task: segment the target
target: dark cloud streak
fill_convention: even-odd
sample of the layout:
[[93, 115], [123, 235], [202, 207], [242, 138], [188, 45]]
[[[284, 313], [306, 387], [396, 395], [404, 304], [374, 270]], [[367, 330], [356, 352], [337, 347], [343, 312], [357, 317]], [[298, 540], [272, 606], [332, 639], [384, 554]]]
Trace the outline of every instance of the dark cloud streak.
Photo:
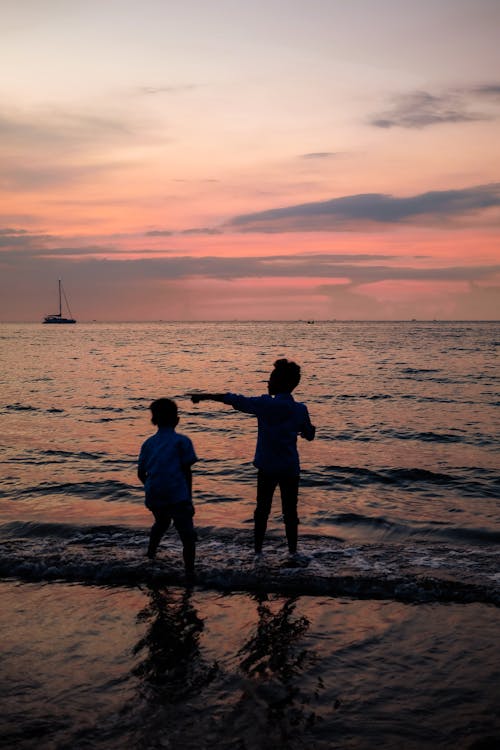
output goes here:
[[479, 96], [483, 96], [489, 99], [490, 98], [495, 100], [498, 99], [500, 100], [500, 84], [483, 84], [485, 85], [480, 85], [471, 89], [466, 89], [467, 93], [471, 93]]
[[491, 120], [493, 116], [492, 112], [474, 111], [473, 107], [487, 103], [494, 103], [500, 99], [500, 85], [496, 84], [485, 84], [466, 88], [450, 90], [439, 94], [434, 94], [427, 91], [414, 91], [395, 97], [391, 106], [386, 110], [373, 116], [370, 120], [370, 124], [378, 128], [387, 129], [397, 127], [412, 129], [420, 129], [430, 126], [447, 123], [459, 123]]
[[330, 159], [339, 155], [335, 152], [328, 152], [313, 152], [309, 153], [301, 154], [299, 158], [307, 160], [315, 160]]
[[500, 265], [453, 266], [449, 267], [419, 267], [402, 265], [401, 258], [382, 254], [375, 255], [339, 253], [252, 257], [182, 256], [123, 259], [90, 257], [107, 253], [112, 256], [115, 251], [99, 246], [72, 248], [59, 247], [51, 249], [27, 247], [23, 253], [16, 246], [1, 253], [0, 260], [3, 265], [15, 269], [31, 267], [31, 274], [57, 262], [59, 267], [66, 267], [70, 275], [78, 267], [78, 274], [92, 275], [110, 284], [126, 281], [132, 282], [157, 280], [176, 281], [191, 278], [206, 278], [228, 281], [239, 279], [275, 278], [316, 279], [344, 279], [349, 283], [358, 285], [390, 280], [447, 281], [476, 281], [492, 279], [500, 273]]
[[431, 223], [461, 218], [489, 208], [500, 206], [500, 182], [458, 190], [432, 191], [405, 198], [400, 198], [385, 194], [373, 193], [355, 195], [296, 205], [236, 216], [227, 225], [236, 230], [251, 232], [321, 231], [350, 228], [357, 224], [361, 231], [363, 222], [386, 224], [406, 223], [424, 219]]

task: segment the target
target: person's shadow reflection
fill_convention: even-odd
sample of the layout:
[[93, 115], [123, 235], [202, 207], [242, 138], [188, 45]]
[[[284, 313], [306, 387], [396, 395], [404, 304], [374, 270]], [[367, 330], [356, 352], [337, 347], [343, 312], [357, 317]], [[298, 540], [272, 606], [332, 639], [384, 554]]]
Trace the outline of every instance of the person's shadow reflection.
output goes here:
[[277, 603], [264, 594], [257, 596], [258, 623], [254, 633], [239, 651], [240, 667], [247, 676], [246, 686], [235, 713], [235, 731], [247, 748], [269, 748], [288, 747], [288, 742], [313, 725], [316, 719], [315, 713], [310, 707], [313, 697], [304, 692], [301, 679], [305, 669], [314, 662], [313, 654], [303, 644], [303, 636], [307, 633], [310, 624], [308, 619], [295, 613], [297, 602], [295, 598], [279, 599]]
[[163, 590], [151, 587], [149, 591], [150, 602], [138, 615], [138, 620], [150, 624], [144, 636], [135, 646], [134, 654], [144, 654], [144, 659], [134, 668], [134, 674], [139, 677], [150, 698], [155, 698], [162, 703], [176, 703], [199, 693], [202, 688], [213, 680], [218, 670], [217, 663], [207, 664], [200, 654], [199, 639], [205, 625], [191, 602], [191, 590]]
[[295, 646], [298, 640], [305, 634], [309, 627], [309, 622], [307, 618], [294, 616], [296, 605], [296, 598], [286, 599], [277, 611], [273, 612], [268, 596], [264, 594], [257, 597], [257, 604], [258, 622], [256, 632], [238, 652], [243, 658], [239, 665], [250, 676], [270, 677], [275, 676], [283, 683], [289, 682], [293, 675], [299, 672], [306, 656], [306, 650], [297, 650]]

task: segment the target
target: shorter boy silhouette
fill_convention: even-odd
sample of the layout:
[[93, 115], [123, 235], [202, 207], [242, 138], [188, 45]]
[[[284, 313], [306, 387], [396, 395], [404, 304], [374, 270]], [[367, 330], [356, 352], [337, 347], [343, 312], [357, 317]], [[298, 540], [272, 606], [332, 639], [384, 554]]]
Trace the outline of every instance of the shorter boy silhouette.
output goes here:
[[291, 393], [301, 380], [300, 366], [286, 359], [280, 359], [275, 362], [268, 383], [268, 395], [252, 397], [229, 393], [200, 393], [190, 394], [194, 404], [204, 400], [214, 400], [230, 405], [236, 410], [255, 415], [258, 422], [258, 433], [254, 464], [258, 470], [256, 508], [254, 514], [254, 546], [256, 554], [261, 553], [275, 489], [279, 485], [287, 540], [289, 552], [293, 555], [297, 552], [298, 523], [297, 506], [300, 469], [297, 442], [298, 435], [310, 441], [314, 439], [316, 429], [311, 423], [306, 405], [295, 401]]
[[155, 522], [151, 528], [147, 556], [154, 560], [158, 546], [163, 536], [173, 522], [183, 544], [183, 556], [186, 574], [191, 579], [194, 575], [196, 536], [193, 523], [194, 507], [192, 501], [192, 465], [198, 460], [191, 441], [188, 437], [177, 433], [175, 429], [179, 421], [177, 404], [168, 398], [161, 398], [151, 403], [152, 423], [158, 427], [157, 432], [142, 444], [138, 461], [138, 476], [145, 488], [145, 505], [153, 514]]

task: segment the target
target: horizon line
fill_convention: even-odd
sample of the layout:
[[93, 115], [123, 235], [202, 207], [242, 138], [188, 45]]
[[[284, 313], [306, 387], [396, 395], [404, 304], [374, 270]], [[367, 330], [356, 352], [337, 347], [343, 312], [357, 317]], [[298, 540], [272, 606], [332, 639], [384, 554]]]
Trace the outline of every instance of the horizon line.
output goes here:
[[[358, 319], [348, 318], [344, 319], [338, 318], [333, 318], [265, 319], [234, 319], [161, 319], [155, 318], [153, 319], [79, 319], [76, 323], [85, 324], [149, 324], [153, 323], [170, 324], [201, 324], [254, 323], [282, 323], [293, 324], [302, 323], [307, 324], [340, 323], [500, 323], [500, 318], [489, 319], [485, 318], [478, 319], [450, 318], [401, 318], [395, 319], [377, 318]], [[0, 324], [33, 325], [44, 325], [43, 320], [0, 320]]]

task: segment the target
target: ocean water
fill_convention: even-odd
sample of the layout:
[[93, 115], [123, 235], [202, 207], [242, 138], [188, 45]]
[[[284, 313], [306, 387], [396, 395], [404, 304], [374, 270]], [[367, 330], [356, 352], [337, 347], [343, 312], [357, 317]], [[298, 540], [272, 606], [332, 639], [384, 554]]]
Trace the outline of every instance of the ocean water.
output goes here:
[[[0, 550], [2, 640], [0, 745], [19, 748], [398, 748], [448, 747], [484, 750], [500, 742], [498, 616], [500, 598], [498, 414], [498, 323], [256, 323], [77, 324], [71, 327], [5, 324], [0, 326], [0, 413], [1, 417]], [[307, 403], [318, 437], [313, 443], [300, 441], [302, 470], [299, 541], [306, 563], [290, 567], [277, 497], [270, 520], [262, 564], [255, 565], [252, 552], [255, 420], [218, 403], [192, 404], [186, 394], [197, 390], [263, 393], [274, 359], [285, 356], [301, 363], [303, 376], [295, 397]], [[180, 410], [179, 431], [191, 436], [200, 460], [194, 467], [195, 520], [199, 536], [196, 586], [184, 586], [180, 546], [174, 532], [166, 536], [154, 565], [144, 559], [150, 519], [135, 472], [139, 445], [153, 431], [147, 405], [160, 395], [176, 399]]]

